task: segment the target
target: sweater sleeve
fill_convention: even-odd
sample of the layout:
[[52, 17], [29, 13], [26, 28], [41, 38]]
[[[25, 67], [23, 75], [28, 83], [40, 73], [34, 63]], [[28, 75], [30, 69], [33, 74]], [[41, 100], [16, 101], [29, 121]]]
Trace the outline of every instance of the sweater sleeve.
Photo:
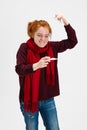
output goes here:
[[23, 76], [27, 75], [28, 74], [33, 72], [32, 64], [26, 64], [27, 52], [27, 47], [26, 43], [22, 43], [19, 48], [16, 56], [16, 62], [15, 71], [16, 71], [18, 75]]
[[66, 34], [67, 32], [67, 39], [62, 40], [58, 42], [57, 42], [56, 46], [57, 52], [64, 52], [65, 50], [73, 48], [77, 43], [78, 42], [77, 39], [75, 30], [74, 30], [70, 24], [66, 26], [64, 26], [65, 28]]

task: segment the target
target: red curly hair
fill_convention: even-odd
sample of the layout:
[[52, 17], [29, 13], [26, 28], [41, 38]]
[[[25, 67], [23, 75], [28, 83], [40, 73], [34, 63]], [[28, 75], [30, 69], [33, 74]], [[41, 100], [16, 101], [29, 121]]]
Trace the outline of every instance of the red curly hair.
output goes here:
[[44, 20], [35, 20], [33, 21], [28, 23], [27, 32], [28, 36], [31, 38], [33, 38], [34, 34], [40, 27], [44, 27], [48, 29], [50, 34], [52, 34], [52, 31], [50, 26], [48, 22]]

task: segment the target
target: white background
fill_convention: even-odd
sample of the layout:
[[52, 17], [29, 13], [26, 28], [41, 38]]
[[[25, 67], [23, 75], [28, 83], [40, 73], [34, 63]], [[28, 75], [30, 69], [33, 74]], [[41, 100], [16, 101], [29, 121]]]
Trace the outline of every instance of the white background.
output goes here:
[[[26, 41], [28, 38], [26, 30], [27, 28], [27, 23], [32, 20], [39, 19], [43, 19], [47, 20], [50, 24], [52, 28], [53, 31], [52, 40], [60, 40], [67, 37], [63, 26], [64, 25], [54, 19], [54, 15], [58, 12], [62, 13], [70, 22], [71, 25], [75, 28], [77, 35], [78, 39], [78, 43], [75, 48], [71, 50], [67, 50], [66, 52], [59, 54], [59, 68], [60, 88], [61, 94], [60, 96], [55, 98], [58, 114], [60, 126], [60, 130], [86, 130], [87, 128], [87, 72], [86, 54], [87, 40], [87, 25], [86, 4], [86, 0], [71, 0], [73, 1], [67, 0], [0, 0], [0, 130], [25, 130], [25, 126], [22, 114], [21, 115], [18, 97], [19, 91], [19, 86], [18, 77], [16, 73], [15, 74], [16, 54], [18, 49], [21, 43]], [[39, 130], [43, 130], [45, 129], [43, 125], [41, 117], [39, 119]]]

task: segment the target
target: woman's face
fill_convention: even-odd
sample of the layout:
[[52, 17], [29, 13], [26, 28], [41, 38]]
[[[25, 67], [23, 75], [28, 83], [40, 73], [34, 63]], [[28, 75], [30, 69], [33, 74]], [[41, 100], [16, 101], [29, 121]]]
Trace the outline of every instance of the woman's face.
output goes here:
[[45, 27], [40, 27], [34, 34], [34, 41], [36, 44], [38, 46], [42, 48], [45, 47], [48, 42], [49, 38], [49, 30]]

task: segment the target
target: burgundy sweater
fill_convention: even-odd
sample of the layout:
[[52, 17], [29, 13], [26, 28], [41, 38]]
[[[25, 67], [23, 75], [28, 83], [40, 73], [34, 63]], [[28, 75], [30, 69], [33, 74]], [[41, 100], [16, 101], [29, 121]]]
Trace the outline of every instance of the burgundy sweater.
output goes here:
[[[19, 76], [19, 81], [20, 87], [19, 98], [20, 102], [23, 102], [24, 100], [24, 86], [25, 76], [30, 73], [34, 73], [32, 66], [32, 64], [27, 64], [26, 61], [28, 47], [26, 43], [22, 43], [19, 48], [16, 56], [17, 60], [17, 65], [16, 63], [15, 69], [17, 73]], [[59, 86], [58, 69], [57, 64], [58, 66], [58, 61], [54, 61], [56, 62], [55, 67], [55, 84], [57, 84], [53, 87], [54, 86], [47, 86], [46, 81], [46, 69], [44, 68], [41, 69], [40, 81], [39, 92], [39, 101], [48, 99], [52, 97], [56, 96], [60, 94]], [[67, 39], [66, 39], [59, 41], [50, 41], [50, 44], [53, 50], [54, 56], [54, 57], [58, 58], [58, 53], [64, 52], [65, 50], [73, 48], [77, 43], [77, 39], [75, 31], [71, 26], [70, 24], [66, 26], [64, 26], [67, 34]], [[45, 56], [47, 54], [42, 54], [41, 57]]]

